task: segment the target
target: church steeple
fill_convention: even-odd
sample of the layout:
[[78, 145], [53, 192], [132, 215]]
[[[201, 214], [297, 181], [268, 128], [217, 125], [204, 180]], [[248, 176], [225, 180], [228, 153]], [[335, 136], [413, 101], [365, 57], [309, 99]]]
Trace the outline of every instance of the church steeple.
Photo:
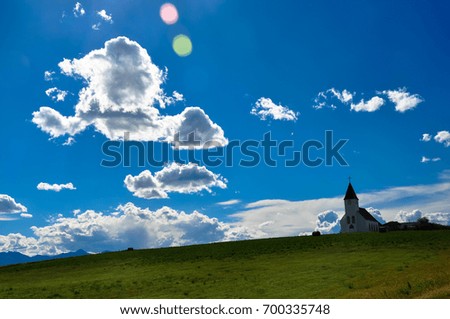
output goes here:
[[358, 198], [355, 192], [351, 183], [352, 182], [349, 182], [348, 186], [344, 199], [345, 200], [353, 199], [357, 199], [358, 201]]

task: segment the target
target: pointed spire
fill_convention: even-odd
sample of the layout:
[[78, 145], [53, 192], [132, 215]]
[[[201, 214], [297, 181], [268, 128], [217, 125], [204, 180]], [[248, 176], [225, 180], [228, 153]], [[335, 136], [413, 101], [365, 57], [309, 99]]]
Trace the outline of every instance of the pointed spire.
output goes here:
[[358, 199], [358, 198], [355, 192], [351, 183], [352, 182], [349, 182], [347, 190], [345, 195], [344, 200], [353, 199]]

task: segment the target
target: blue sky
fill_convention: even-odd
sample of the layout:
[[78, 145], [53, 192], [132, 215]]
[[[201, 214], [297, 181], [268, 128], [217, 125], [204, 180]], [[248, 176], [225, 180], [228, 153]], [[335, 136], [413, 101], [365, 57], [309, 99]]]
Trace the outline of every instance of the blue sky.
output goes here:
[[[450, 223], [449, 178], [450, 113], [447, 94], [450, 83], [450, 28], [447, 21], [450, 5], [445, 1], [319, 1], [200, 1], [173, 1], [180, 18], [173, 24], [165, 24], [159, 11], [165, 1], [79, 1], [19, 1], [4, 1], [0, 21], [3, 32], [1, 63], [3, 93], [0, 97], [2, 151], [0, 155], [0, 241], [0, 251], [15, 250], [27, 253], [54, 253], [81, 248], [92, 251], [119, 249], [132, 245], [142, 248], [224, 240], [301, 234], [316, 229], [330, 232], [343, 209], [342, 198], [350, 175], [363, 206], [371, 207], [386, 220], [405, 220], [423, 215], [443, 224]], [[236, 165], [242, 156], [237, 153], [233, 167], [196, 166], [188, 163], [158, 167], [102, 167], [102, 143], [118, 139], [123, 130], [131, 130], [135, 137], [144, 142], [162, 140], [173, 148], [171, 133], [185, 128], [202, 129], [205, 138], [217, 139], [224, 148], [229, 141], [261, 140], [268, 130], [276, 141], [292, 140], [297, 150], [308, 140], [324, 141], [325, 131], [332, 130], [335, 139], [349, 139], [340, 152], [350, 165], [318, 166], [270, 167], [262, 163], [252, 168]], [[182, 33], [192, 41], [193, 51], [183, 58], [173, 50], [173, 39]], [[48, 190], [37, 189], [40, 183], [63, 185], [74, 189]], [[164, 213], [167, 209], [177, 221], [174, 225]], [[136, 82], [131, 81], [140, 71], [145, 75]], [[97, 101], [104, 113], [93, 111]], [[124, 62], [117, 57], [121, 54], [131, 58]], [[159, 129], [151, 129], [148, 125], [152, 120]], [[56, 102], [58, 92], [66, 95]], [[132, 63], [137, 59], [143, 63], [138, 66]]]

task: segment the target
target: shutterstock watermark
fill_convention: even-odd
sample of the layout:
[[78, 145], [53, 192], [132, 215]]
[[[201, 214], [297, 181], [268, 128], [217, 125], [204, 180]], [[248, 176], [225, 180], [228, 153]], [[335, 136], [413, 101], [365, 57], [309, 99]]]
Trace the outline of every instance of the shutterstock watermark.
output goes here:
[[340, 139], [334, 142], [332, 130], [325, 130], [323, 141], [317, 140], [308, 140], [297, 146], [292, 139], [279, 141], [273, 139], [270, 131], [265, 133], [261, 140], [230, 140], [226, 146], [222, 146], [213, 140], [203, 143], [191, 132], [186, 140], [180, 140], [179, 134], [174, 135], [174, 140], [171, 144], [163, 142], [144, 142], [130, 140], [130, 134], [125, 132], [123, 140], [117, 141], [105, 141], [102, 146], [102, 152], [105, 157], [101, 162], [102, 167], [116, 167], [120, 166], [127, 167], [135, 166], [142, 167], [162, 167], [168, 163], [175, 162], [182, 164], [193, 163], [200, 165], [212, 167], [224, 166], [229, 167], [235, 166], [248, 167], [253, 167], [263, 164], [270, 167], [282, 166], [287, 167], [295, 167], [301, 165], [308, 167], [329, 166], [337, 165], [348, 166], [347, 162], [340, 152], [349, 139]]

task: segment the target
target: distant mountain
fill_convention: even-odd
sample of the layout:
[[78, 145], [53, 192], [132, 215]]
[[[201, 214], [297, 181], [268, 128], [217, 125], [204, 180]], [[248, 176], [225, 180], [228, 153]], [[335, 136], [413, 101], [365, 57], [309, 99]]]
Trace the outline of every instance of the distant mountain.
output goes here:
[[89, 255], [90, 254], [85, 251], [81, 249], [74, 252], [63, 253], [58, 255], [51, 256], [43, 255], [38, 255], [31, 257], [25, 255], [18, 252], [0, 252], [0, 266], [4, 266], [8, 265], [25, 263], [32, 262], [42, 261], [46, 260], [57, 259]]

